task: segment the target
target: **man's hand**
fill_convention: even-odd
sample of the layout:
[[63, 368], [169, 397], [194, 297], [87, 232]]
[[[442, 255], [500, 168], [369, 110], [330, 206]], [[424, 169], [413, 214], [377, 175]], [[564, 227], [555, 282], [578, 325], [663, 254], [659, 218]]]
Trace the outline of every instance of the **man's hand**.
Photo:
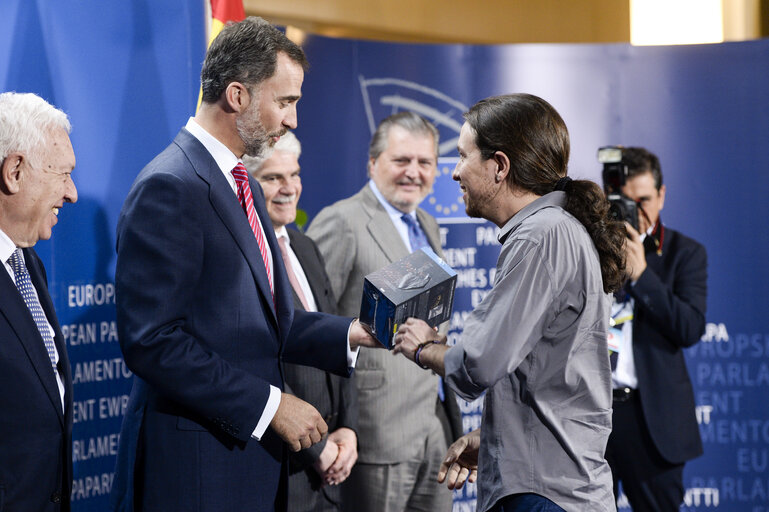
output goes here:
[[346, 427], [342, 427], [329, 435], [327, 444], [335, 444], [338, 448], [338, 455], [332, 466], [322, 475], [326, 484], [335, 485], [342, 483], [349, 475], [353, 466], [357, 460], [358, 455], [357, 448], [357, 436], [354, 431]]
[[328, 430], [328, 426], [315, 408], [308, 403], [288, 393], [282, 393], [278, 409], [270, 423], [270, 427], [288, 444], [291, 450], [295, 452], [308, 447], [320, 441]]
[[350, 329], [349, 340], [351, 349], [355, 349], [361, 346], [373, 348], [384, 348], [382, 345], [358, 319], [355, 319]]
[[448, 488], [452, 490], [457, 489], [461, 489], [466, 481], [473, 483], [477, 478], [477, 469], [478, 455], [480, 444], [480, 429], [476, 429], [460, 438], [449, 447], [445, 458], [440, 467], [437, 480], [440, 484], [446, 481]]
[[314, 467], [317, 473], [323, 478], [326, 472], [337, 459], [339, 452], [339, 448], [337, 444], [331, 441], [329, 437], [317, 461], [315, 462]]
[[629, 223], [625, 222], [626, 229], [630, 238], [626, 242], [626, 265], [630, 280], [633, 282], [637, 281], [646, 268], [645, 249], [638, 233]]
[[441, 335], [424, 321], [414, 318], [410, 318], [400, 325], [394, 339], [395, 345], [393, 349], [393, 353], [401, 353], [411, 361], [415, 361], [415, 354], [417, 349], [420, 345], [430, 341], [437, 340], [444, 344], [446, 335]]

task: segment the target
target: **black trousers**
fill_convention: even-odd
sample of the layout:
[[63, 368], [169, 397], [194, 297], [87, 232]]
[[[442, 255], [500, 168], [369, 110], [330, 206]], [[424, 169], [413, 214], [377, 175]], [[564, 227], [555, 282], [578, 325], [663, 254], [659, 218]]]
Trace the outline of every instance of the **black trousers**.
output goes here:
[[662, 458], [652, 440], [645, 423], [637, 392], [624, 402], [613, 401], [613, 429], [606, 449], [606, 458], [612, 470], [615, 499], [618, 498], [618, 484], [621, 480], [624, 492], [634, 512], [657, 512], [678, 511], [684, 498], [683, 477], [683, 464], [672, 464]]

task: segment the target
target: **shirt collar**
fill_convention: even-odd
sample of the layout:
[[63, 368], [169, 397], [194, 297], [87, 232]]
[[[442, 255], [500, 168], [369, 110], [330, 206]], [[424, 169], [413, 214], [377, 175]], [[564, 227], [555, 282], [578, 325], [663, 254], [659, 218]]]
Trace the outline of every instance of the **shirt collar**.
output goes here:
[[290, 238], [288, 237], [288, 233], [286, 227], [284, 226], [279, 227], [281, 228], [277, 228], [273, 231], [275, 231], [276, 239], [280, 239], [281, 237], [285, 237], [286, 241], [286, 243], [290, 244]]
[[562, 191], [554, 191], [540, 197], [527, 205], [514, 215], [500, 230], [498, 237], [499, 242], [503, 244], [510, 234], [526, 219], [537, 212], [545, 208], [552, 207], [564, 207], [566, 202], [566, 193]]
[[185, 127], [195, 138], [199, 140], [214, 159], [223, 173], [229, 174], [236, 165], [240, 161], [235, 154], [220, 141], [208, 132], [191, 117], [190, 117]]
[[0, 229], [0, 260], [4, 265], [16, 249], [16, 246], [12, 240]]
[[[392, 206], [384, 197], [379, 190], [373, 180], [369, 180], [369, 185], [371, 189], [375, 196], [385, 209], [391, 217], [400, 219], [405, 213], [401, 211]], [[408, 213], [415, 221], [417, 219], [415, 210]]]

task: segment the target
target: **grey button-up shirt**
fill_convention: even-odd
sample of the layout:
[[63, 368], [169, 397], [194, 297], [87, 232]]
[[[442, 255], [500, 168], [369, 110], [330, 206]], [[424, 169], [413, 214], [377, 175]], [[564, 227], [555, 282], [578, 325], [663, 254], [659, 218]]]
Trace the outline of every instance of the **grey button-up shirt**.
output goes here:
[[535, 493], [546, 497], [568, 511], [615, 511], [611, 472], [603, 456], [611, 428], [611, 373], [607, 343], [610, 300], [603, 290], [598, 254], [584, 226], [563, 209], [565, 192], [552, 192], [532, 202], [510, 219], [500, 232], [501, 249], [492, 290], [467, 319], [460, 341], [445, 354], [446, 382], [462, 397], [471, 401], [486, 391], [482, 421], [478, 485], [478, 511], [486, 511], [502, 498], [515, 493]]

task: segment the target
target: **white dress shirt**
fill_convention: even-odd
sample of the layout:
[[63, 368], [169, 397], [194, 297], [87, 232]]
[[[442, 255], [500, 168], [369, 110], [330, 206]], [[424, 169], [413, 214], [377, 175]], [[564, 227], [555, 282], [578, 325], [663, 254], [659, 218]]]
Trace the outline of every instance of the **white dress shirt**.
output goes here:
[[291, 246], [290, 239], [286, 228], [283, 226], [275, 230], [276, 237], [279, 241], [282, 237], [285, 241], [286, 249], [291, 262], [284, 262], [286, 266], [290, 265], [298, 281], [308, 306], [308, 311], [317, 312], [318, 310], [313, 294], [305, 273], [298, 259]]
[[[12, 267], [8, 264], [8, 260], [16, 250], [16, 246], [10, 238], [0, 229], [0, 261], [2, 261], [6, 270], [15, 284], [15, 274]], [[61, 401], [62, 411], [64, 411], [64, 401], [65, 389], [63, 381], [59, 372], [55, 373]], [[46, 323], [52, 338], [55, 338], [55, 331], [46, 317]], [[58, 351], [54, 344], [54, 360], [53, 364], [58, 365], [59, 359]], [[39, 303], [40, 301], [37, 291], [33, 286], [33, 291]], [[24, 256], [22, 252], [22, 260]]]

